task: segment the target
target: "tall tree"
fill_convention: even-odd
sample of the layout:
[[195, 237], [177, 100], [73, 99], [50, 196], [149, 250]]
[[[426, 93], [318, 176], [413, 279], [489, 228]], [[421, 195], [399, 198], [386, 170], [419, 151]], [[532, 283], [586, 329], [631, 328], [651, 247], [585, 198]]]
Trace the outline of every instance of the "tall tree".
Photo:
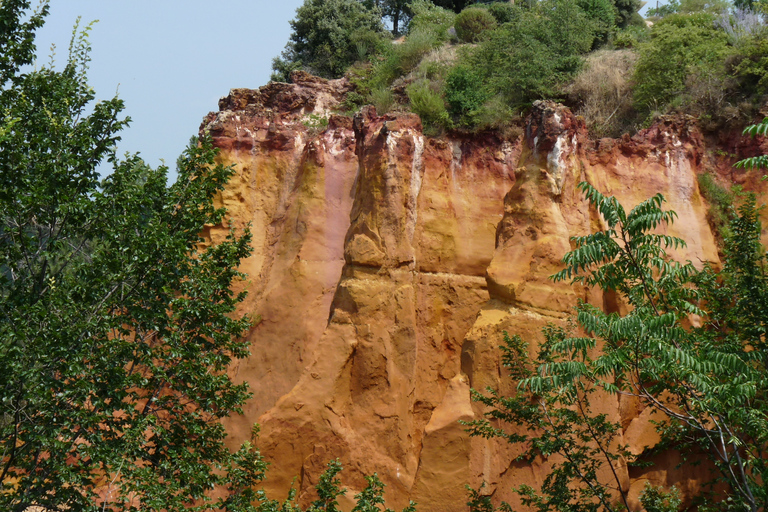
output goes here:
[[[167, 187], [166, 168], [151, 169], [135, 156], [120, 162], [114, 154], [118, 133], [129, 121], [121, 118], [122, 102], [117, 98], [93, 104], [94, 94], [87, 82], [88, 30], [75, 31], [63, 70], [22, 68], [35, 59], [34, 34], [48, 12], [47, 3], [29, 14], [29, 0], [3, 0], [0, 9], [0, 273], [0, 509], [21, 512], [36, 506], [48, 511], [79, 510], [204, 510], [223, 506], [244, 511], [255, 496], [250, 486], [263, 478], [264, 462], [247, 446], [233, 454], [226, 448], [220, 419], [238, 411], [249, 394], [244, 386], [234, 384], [225, 373], [230, 360], [247, 355], [247, 345], [241, 338], [250, 323], [232, 313], [243, 297], [231, 291], [240, 259], [249, 254], [249, 233], [232, 234], [221, 244], [205, 244], [199, 235], [206, 224], [221, 224], [225, 212], [213, 206], [212, 199], [233, 172], [215, 163], [210, 140], [194, 141], [178, 161], [178, 181]], [[214, 486], [230, 489], [216, 503], [207, 495]], [[112, 174], [100, 182], [97, 166], [111, 162]]]
[[273, 60], [273, 81], [288, 81], [291, 70], [300, 68], [326, 78], [337, 78], [343, 75], [348, 66], [359, 59], [365, 58], [380, 42], [385, 30], [381, 20], [382, 14], [378, 7], [374, 6], [369, 7], [357, 0], [307, 0], [297, 9], [295, 18], [290, 22], [292, 32], [289, 41], [281, 55]]
[[405, 30], [412, 14], [410, 7], [414, 0], [363, 0], [363, 3], [366, 7], [379, 10], [383, 17], [391, 19], [392, 25], [392, 35], [397, 36]]

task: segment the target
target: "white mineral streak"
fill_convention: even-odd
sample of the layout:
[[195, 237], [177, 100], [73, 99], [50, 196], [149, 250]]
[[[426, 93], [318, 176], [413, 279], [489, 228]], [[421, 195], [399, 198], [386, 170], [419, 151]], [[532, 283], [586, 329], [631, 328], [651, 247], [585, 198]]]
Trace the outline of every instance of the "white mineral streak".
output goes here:
[[418, 198], [422, 185], [423, 161], [424, 139], [422, 135], [418, 134], [415, 135], [411, 134], [414, 144], [414, 151], [411, 169], [410, 190], [410, 194], [408, 199], [407, 220], [406, 228], [409, 241], [413, 242], [418, 213]]
[[294, 144], [296, 156], [300, 159], [302, 155], [306, 145], [306, 141], [304, 139], [304, 134], [300, 131], [298, 131], [295, 140], [295, 144]]
[[344, 145], [344, 139], [343, 135], [334, 130], [327, 130], [324, 134], [323, 139], [327, 152], [334, 157], [342, 156], [345, 152]]
[[547, 155], [547, 178], [550, 184], [552, 193], [557, 197], [561, 194], [565, 176], [567, 170], [566, 159], [572, 153], [576, 146], [576, 139], [575, 135], [569, 144], [567, 133], [562, 133], [557, 139], [553, 148]]
[[461, 146], [459, 141], [451, 141], [452, 155], [450, 167], [451, 179], [451, 184], [455, 191], [460, 188], [459, 180], [456, 179], [456, 171], [461, 169], [461, 165], [462, 155]]

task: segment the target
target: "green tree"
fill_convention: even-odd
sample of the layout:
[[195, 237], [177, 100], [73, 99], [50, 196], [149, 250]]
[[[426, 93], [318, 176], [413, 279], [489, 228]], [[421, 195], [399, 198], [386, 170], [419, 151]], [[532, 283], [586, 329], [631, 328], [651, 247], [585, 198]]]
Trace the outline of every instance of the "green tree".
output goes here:
[[413, 14], [411, 7], [413, 0], [365, 0], [363, 3], [370, 8], [374, 7], [381, 11], [382, 15], [389, 18], [392, 23], [392, 34], [397, 37], [407, 28], [409, 21]]
[[595, 40], [593, 43], [593, 50], [607, 43], [612, 31], [616, 28], [616, 24], [617, 10], [610, 0], [577, 0], [577, 4], [585, 13], [588, 19], [592, 22], [595, 35]]
[[639, 50], [640, 55], [635, 70], [634, 102], [639, 109], [648, 111], [665, 106], [684, 97], [690, 87], [686, 80], [697, 74], [719, 77], [725, 74], [725, 59], [729, 52], [727, 35], [714, 25], [714, 16], [705, 12], [690, 15], [674, 14], [667, 16], [653, 26], [650, 41], [640, 45]]
[[372, 53], [376, 53], [383, 40], [385, 30], [381, 20], [383, 13], [376, 7], [369, 8], [357, 0], [307, 0], [297, 9], [295, 18], [290, 22], [292, 31], [289, 41], [281, 56], [274, 59], [272, 81], [288, 81], [290, 70], [301, 68], [324, 78], [337, 78], [343, 75], [347, 68], [357, 60], [362, 60]]
[[454, 11], [455, 13], [459, 13], [466, 7], [471, 4], [476, 3], [472, 0], [433, 0], [433, 3], [437, 6], [446, 9]]
[[[746, 158], [736, 163], [737, 168], [751, 169], [760, 168], [768, 168], [768, 155], [758, 155], [758, 156]], [[743, 132], [744, 135], [749, 135], [753, 137], [760, 135], [765, 137], [768, 133], [768, 117], [759, 123], [746, 127]]]
[[[236, 269], [241, 259], [249, 254], [249, 233], [231, 234], [220, 244], [206, 244], [200, 236], [204, 226], [220, 224], [226, 212], [213, 206], [212, 197], [223, 188], [233, 170], [216, 164], [210, 140], [194, 141], [178, 160], [178, 181], [168, 187], [165, 166], [153, 170], [136, 157], [117, 160], [114, 145], [128, 120], [121, 118], [122, 102], [116, 98], [96, 103], [86, 79], [89, 49], [87, 31], [75, 32], [63, 70], [23, 68], [35, 60], [34, 31], [42, 25], [49, 6], [29, 14], [29, 0], [3, 0], [0, 9], [0, 315], [0, 509], [20, 512], [35, 506], [48, 510], [206, 510], [223, 507], [233, 510], [249, 510], [253, 485], [263, 478], [265, 464], [249, 444], [233, 454], [226, 446], [221, 418], [238, 411], [249, 395], [245, 386], [234, 384], [225, 373], [231, 359], [246, 357], [248, 345], [241, 339], [250, 323], [233, 312], [244, 296], [231, 292], [231, 285], [242, 276]], [[215, 485], [229, 491], [215, 501], [207, 495]], [[98, 165], [112, 165], [112, 173], [100, 183]]]
[[555, 96], [558, 85], [570, 78], [581, 66], [583, 54], [591, 49], [594, 39], [594, 26], [580, 7], [573, 0], [544, 0], [529, 9], [521, 9], [513, 20], [490, 32], [486, 41], [460, 59], [459, 64], [474, 69], [485, 85], [487, 97], [502, 96], [507, 104], [517, 108], [535, 100]]
[[[473, 434], [502, 436], [514, 443], [532, 442], [526, 456], [560, 454], [566, 461], [556, 465], [541, 490], [519, 489], [525, 499], [540, 510], [616, 510], [609, 494], [622, 495], [616, 481], [599, 481], [599, 469], [610, 468], [621, 452], [611, 448], [618, 425], [590, 412], [588, 399], [594, 392], [623, 393], [635, 396], [667, 418], [657, 426], [664, 439], [708, 456], [719, 472], [712, 479], [728, 485], [728, 496], [735, 509], [757, 512], [768, 504], [768, 494], [764, 482], [768, 475], [764, 458], [768, 445], [768, 421], [766, 347], [768, 300], [768, 270], [753, 198], [744, 203], [727, 239], [725, 268], [718, 272], [709, 267], [698, 272], [690, 262], [684, 264], [671, 260], [664, 249], [684, 246], [682, 239], [655, 233], [657, 226], [673, 222], [674, 212], [662, 210], [663, 196], [657, 195], [627, 213], [614, 197], [606, 197], [585, 182], [579, 185], [605, 222], [606, 230], [573, 239], [575, 249], [564, 256], [565, 269], [553, 276], [556, 281], [570, 279], [618, 293], [631, 308], [627, 315], [608, 314], [590, 304], [579, 304], [575, 319], [586, 336], [573, 336], [570, 331], [549, 327], [539, 358], [528, 369], [519, 337], [505, 349], [505, 361], [519, 382], [518, 394], [512, 398], [493, 394], [477, 397], [492, 408], [489, 416], [535, 429], [527, 436], [511, 435], [484, 422], [473, 424]], [[661, 500], [654, 490], [646, 496], [649, 503], [675, 503], [674, 493]], [[693, 313], [702, 319], [701, 328], [683, 327]], [[564, 420], [572, 423], [571, 431], [556, 429]], [[515, 409], [516, 401], [529, 404], [528, 409]]]
[[643, 4], [641, 0], [613, 0], [613, 3], [616, 9], [617, 15], [617, 24], [620, 28], [624, 28], [637, 22], [644, 24], [643, 18], [639, 16], [638, 12]]

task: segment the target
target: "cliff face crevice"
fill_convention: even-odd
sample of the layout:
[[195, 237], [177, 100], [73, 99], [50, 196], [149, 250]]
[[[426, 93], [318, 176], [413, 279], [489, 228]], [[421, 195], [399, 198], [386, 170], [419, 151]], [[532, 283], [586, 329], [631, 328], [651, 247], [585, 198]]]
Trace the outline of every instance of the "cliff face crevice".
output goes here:
[[[722, 180], [740, 182], [756, 191], [765, 184], [730, 170], [731, 160], [714, 154], [690, 118], [668, 118], [630, 139], [590, 141], [584, 124], [563, 106], [541, 101], [535, 105], [523, 136], [510, 143], [493, 134], [432, 139], [423, 135], [419, 118], [411, 114], [378, 116], [371, 106], [352, 119], [334, 113], [349, 86], [344, 80], [328, 81], [298, 74], [294, 84], [271, 84], [257, 91], [234, 89], [203, 122], [220, 151], [219, 160], [235, 166], [235, 175], [220, 199], [236, 229], [251, 224], [255, 254], [242, 264], [249, 296], [243, 310], [263, 320], [251, 331], [252, 356], [231, 369], [236, 378], [249, 382], [255, 395], [242, 416], [226, 420], [234, 444], [249, 438], [252, 423], [261, 423], [260, 449], [272, 464], [265, 487], [276, 497], [285, 496], [295, 476], [300, 498], [307, 501], [328, 459], [341, 458], [350, 497], [365, 486], [364, 475], [377, 472], [387, 486], [389, 506], [402, 507], [412, 498], [422, 511], [465, 510], [465, 482], [477, 488], [483, 480], [496, 497], [515, 503], [510, 489], [523, 483], [540, 484], [546, 467], [512, 462], [517, 453], [501, 441], [469, 438], [458, 421], [478, 418], [484, 411], [470, 400], [470, 388], [510, 390], [500, 365], [499, 345], [504, 331], [529, 339], [533, 351], [547, 323], [563, 324], [580, 299], [615, 311], [623, 307], [616, 297], [549, 279], [571, 246], [570, 238], [601, 228], [601, 222], [575, 186], [585, 179], [629, 208], [660, 191], [680, 217], [667, 231], [688, 241], [674, 256], [698, 262], [719, 260], [714, 236], [706, 220], [707, 206], [698, 191], [697, 174], [709, 169]], [[624, 426], [623, 441], [639, 453], [656, 440], [649, 412], [633, 401], [604, 395], [598, 407]], [[674, 453], [649, 470], [622, 470], [624, 483], [635, 498], [647, 478], [658, 484], [675, 484]], [[213, 241], [226, 235], [227, 226], [209, 230]]]

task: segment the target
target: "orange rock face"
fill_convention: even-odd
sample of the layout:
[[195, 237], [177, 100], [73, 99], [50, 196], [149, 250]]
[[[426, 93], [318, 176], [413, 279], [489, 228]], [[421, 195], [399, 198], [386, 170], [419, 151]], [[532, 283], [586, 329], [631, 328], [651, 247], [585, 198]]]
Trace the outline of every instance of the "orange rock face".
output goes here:
[[[468, 437], [459, 421], [481, 417], [483, 410], [470, 400], [470, 388], [509, 389], [500, 366], [499, 349], [503, 331], [518, 333], [535, 345], [546, 323], [563, 323], [580, 298], [615, 312], [623, 306], [614, 297], [547, 279], [561, 267], [561, 258], [571, 247], [570, 238], [599, 229], [601, 221], [575, 186], [585, 179], [629, 208], [660, 191], [680, 217], [669, 233], [684, 238], [689, 245], [674, 256], [696, 262], [718, 261], [718, 250], [706, 218], [707, 206], [698, 191], [697, 174], [708, 167], [730, 181], [726, 163], [709, 156], [696, 126], [683, 119], [664, 121], [630, 139], [590, 141], [582, 123], [564, 107], [542, 101], [535, 105], [524, 135], [512, 143], [491, 134], [433, 139], [424, 136], [416, 115], [377, 116], [370, 106], [353, 119], [334, 114], [349, 86], [344, 80], [330, 81], [295, 74], [293, 84], [271, 84], [257, 91], [234, 90], [203, 123], [220, 149], [220, 161], [235, 166], [236, 174], [220, 198], [236, 230], [250, 224], [254, 237], [254, 255], [242, 264], [249, 296], [243, 310], [262, 320], [251, 332], [252, 356], [231, 369], [237, 379], [248, 382], [255, 394], [242, 416], [228, 419], [226, 426], [237, 444], [248, 438], [254, 422], [262, 426], [259, 446], [271, 465], [265, 487], [272, 497], [282, 499], [292, 484], [306, 503], [327, 461], [339, 457], [346, 467], [342, 477], [351, 497], [365, 486], [364, 475], [377, 472], [387, 486], [388, 506], [400, 508], [413, 499], [421, 512], [466, 511], [465, 483], [477, 487], [484, 481], [496, 498], [516, 502], [511, 487], [542, 482], [547, 464], [530, 466], [512, 461], [517, 453], [502, 441]], [[636, 454], [658, 441], [648, 412], [638, 404], [606, 394], [597, 407], [624, 426], [623, 439]], [[622, 482], [635, 500], [647, 479], [659, 484], [696, 487], [698, 481], [676, 471], [673, 453], [650, 470], [623, 470]], [[225, 227], [212, 227], [208, 234], [214, 241], [226, 235]]]

